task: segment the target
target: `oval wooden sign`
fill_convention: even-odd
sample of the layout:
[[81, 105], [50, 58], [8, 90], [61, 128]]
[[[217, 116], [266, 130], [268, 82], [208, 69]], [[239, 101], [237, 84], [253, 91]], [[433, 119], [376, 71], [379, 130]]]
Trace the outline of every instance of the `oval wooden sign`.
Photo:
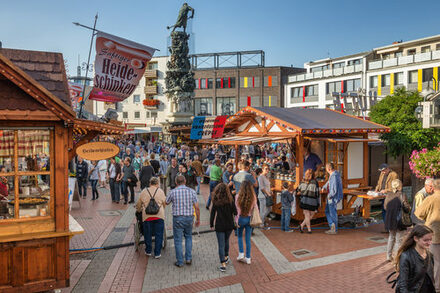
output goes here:
[[114, 144], [107, 142], [92, 142], [79, 146], [76, 150], [77, 155], [85, 159], [90, 160], [102, 160], [110, 158], [116, 156], [120, 150], [118, 146]]

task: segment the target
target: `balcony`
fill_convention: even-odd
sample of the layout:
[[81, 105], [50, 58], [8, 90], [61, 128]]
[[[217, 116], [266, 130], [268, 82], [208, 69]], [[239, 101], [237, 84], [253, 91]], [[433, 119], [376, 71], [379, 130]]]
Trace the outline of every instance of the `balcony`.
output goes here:
[[158, 78], [158, 70], [156, 69], [148, 70], [148, 68], [145, 72], [144, 77], [147, 79], [154, 79]]
[[403, 56], [396, 58], [381, 60], [373, 60], [368, 63], [368, 68], [369, 70], [385, 68], [395, 66], [400, 66], [409, 64], [429, 61], [433, 60], [440, 59], [440, 50], [438, 51], [428, 52], [411, 55]]
[[146, 95], [157, 95], [158, 93], [158, 89], [157, 85], [153, 85], [149, 86], [145, 86], [144, 91]]
[[288, 78], [288, 82], [296, 82], [309, 80], [322, 78], [325, 77], [340, 76], [338, 75], [350, 74], [360, 72], [364, 69], [363, 68], [362, 64], [358, 64], [356, 65], [352, 65], [339, 68], [331, 69], [310, 73], [291, 75]]

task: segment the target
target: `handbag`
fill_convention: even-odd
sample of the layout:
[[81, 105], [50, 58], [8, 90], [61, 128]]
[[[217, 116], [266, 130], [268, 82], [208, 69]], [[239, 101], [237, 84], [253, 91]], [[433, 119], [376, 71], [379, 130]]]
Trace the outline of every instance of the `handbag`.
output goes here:
[[273, 197], [271, 196], [266, 196], [266, 207], [270, 207], [274, 205]]
[[407, 201], [403, 200], [402, 195], [400, 196], [401, 204], [401, 208], [399, 212], [398, 219], [398, 225], [399, 229], [404, 230], [409, 227], [413, 225], [411, 218], [411, 207]]
[[262, 221], [260, 216], [258, 208], [254, 207], [252, 213], [250, 222], [250, 226], [255, 228], [256, 227], [260, 227], [258, 226], [262, 225]]

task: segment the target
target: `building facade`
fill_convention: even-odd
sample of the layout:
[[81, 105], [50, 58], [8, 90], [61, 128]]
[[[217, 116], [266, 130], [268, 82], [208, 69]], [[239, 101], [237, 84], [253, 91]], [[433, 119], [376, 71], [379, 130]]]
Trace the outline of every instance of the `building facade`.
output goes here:
[[387, 46], [376, 48], [371, 51], [337, 58], [329, 58], [307, 63], [304, 66], [306, 73], [300, 74], [293, 74], [288, 77], [288, 82], [285, 88], [285, 107], [316, 107], [323, 108], [327, 107], [335, 108], [335, 97], [345, 97], [346, 105], [354, 106], [352, 96], [362, 95], [370, 98], [365, 100], [371, 103], [373, 97], [381, 98], [393, 93], [399, 87], [404, 87], [421, 92], [425, 90], [438, 90], [438, 68], [440, 64], [440, 35], [404, 42], [396, 42]]

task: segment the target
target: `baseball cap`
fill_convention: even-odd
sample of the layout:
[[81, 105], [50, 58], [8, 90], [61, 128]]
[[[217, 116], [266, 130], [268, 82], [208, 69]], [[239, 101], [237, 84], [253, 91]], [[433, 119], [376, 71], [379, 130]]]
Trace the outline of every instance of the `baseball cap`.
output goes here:
[[382, 171], [388, 168], [389, 167], [388, 164], [384, 163], [380, 165], [378, 169], [380, 171]]

